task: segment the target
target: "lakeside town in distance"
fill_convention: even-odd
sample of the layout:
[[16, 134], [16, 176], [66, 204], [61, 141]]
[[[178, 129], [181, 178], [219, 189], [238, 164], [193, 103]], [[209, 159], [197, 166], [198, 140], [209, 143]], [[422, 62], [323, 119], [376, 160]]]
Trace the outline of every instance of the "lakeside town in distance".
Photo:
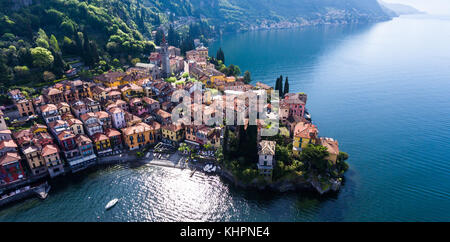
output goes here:
[[[292, 190], [314, 190], [322, 194], [332, 191], [338, 191], [342, 183], [344, 172], [348, 169], [347, 154], [339, 150], [338, 140], [319, 136], [319, 128], [314, 125], [306, 108], [307, 94], [290, 92], [288, 79], [279, 76], [275, 88], [259, 82], [252, 86], [250, 74], [246, 72], [244, 76], [227, 75], [216, 68], [223, 63], [223, 51], [219, 51], [216, 57], [208, 57], [209, 50], [197, 39], [195, 48], [182, 56], [179, 48], [171, 46], [164, 40], [149, 56], [147, 63], [137, 63], [123, 72], [111, 71], [87, 80], [69, 78], [43, 88], [37, 97], [31, 97], [21, 88], [9, 90], [7, 94], [13, 104], [0, 106], [0, 205], [36, 195], [45, 200], [50, 188], [49, 181], [53, 179], [64, 179], [65, 175], [100, 165], [134, 161], [146, 161], [151, 164], [192, 170], [220, 175], [241, 188], [270, 189], [282, 192]], [[181, 90], [196, 100], [196, 93], [201, 93], [200, 102], [189, 107], [193, 113], [199, 113], [203, 118], [203, 123], [184, 124], [176, 121], [173, 115], [182, 101], [175, 102], [172, 95]], [[261, 136], [261, 130], [273, 126], [258, 116], [254, 126], [250, 121], [252, 114], [262, 112], [276, 116], [280, 126], [275, 136]], [[229, 96], [233, 97], [231, 111], [234, 116], [243, 118], [243, 125], [235, 122], [231, 125], [222, 123], [229, 108], [224, 109], [221, 105]], [[241, 103], [233, 98], [250, 92], [263, 99], [264, 103], [253, 106], [245, 100]], [[77, 74], [75, 68], [67, 72], [68, 77]], [[271, 98], [273, 92], [279, 96], [278, 101]], [[208, 123], [208, 117], [216, 121]]]

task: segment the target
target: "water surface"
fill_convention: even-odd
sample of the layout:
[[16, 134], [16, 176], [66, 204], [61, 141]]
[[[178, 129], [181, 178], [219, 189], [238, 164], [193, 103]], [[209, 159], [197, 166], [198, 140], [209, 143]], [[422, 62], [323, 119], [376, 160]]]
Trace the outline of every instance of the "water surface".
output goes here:
[[[397, 18], [392, 21], [369, 25], [314, 27], [292, 30], [262, 31], [228, 35], [212, 44], [211, 54], [220, 46], [224, 49], [227, 63], [237, 64], [244, 70], [251, 71], [253, 79], [272, 85], [279, 74], [289, 77], [291, 91], [308, 93], [308, 108], [320, 130], [320, 135], [338, 138], [341, 149], [349, 153], [351, 167], [346, 176], [345, 184], [339, 194], [325, 197], [302, 193], [277, 194], [252, 191], [242, 191], [214, 176], [206, 176], [197, 172], [192, 178], [189, 171], [136, 164], [112, 167], [82, 174], [67, 181], [54, 184], [47, 200], [31, 199], [0, 210], [0, 221], [450, 221], [450, 157], [450, 34], [450, 18], [423, 15]], [[121, 197], [120, 202], [110, 211], [104, 212], [104, 205], [114, 197]]]

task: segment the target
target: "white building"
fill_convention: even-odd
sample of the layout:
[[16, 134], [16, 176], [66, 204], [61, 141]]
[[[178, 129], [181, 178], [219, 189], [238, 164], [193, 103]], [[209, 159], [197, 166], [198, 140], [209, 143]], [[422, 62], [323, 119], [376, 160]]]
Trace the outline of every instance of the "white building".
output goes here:
[[275, 154], [276, 142], [274, 141], [270, 141], [264, 140], [259, 143], [259, 153], [258, 151], [259, 158], [257, 166], [258, 166], [259, 174], [269, 180], [271, 180], [272, 176], [274, 158]]

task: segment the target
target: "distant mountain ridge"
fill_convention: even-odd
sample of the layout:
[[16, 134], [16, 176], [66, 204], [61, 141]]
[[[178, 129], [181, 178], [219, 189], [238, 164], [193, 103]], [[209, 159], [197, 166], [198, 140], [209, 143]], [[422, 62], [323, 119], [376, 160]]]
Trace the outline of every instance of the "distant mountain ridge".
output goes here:
[[170, 1], [150, 0], [144, 0], [144, 4], [164, 12], [169, 11], [177, 16], [202, 18], [207, 20], [212, 24], [229, 31], [238, 30], [278, 27], [290, 27], [300, 25], [339, 24], [366, 22], [373, 22], [389, 20], [390, 16], [385, 12], [376, 0], [189, 0], [174, 0]]
[[401, 15], [417, 14], [421, 14], [425, 13], [411, 6], [403, 4], [393, 3], [389, 3], [379, 0], [379, 4], [384, 8], [386, 8], [387, 12], [390, 12], [390, 16], [393, 13], [398, 16]]

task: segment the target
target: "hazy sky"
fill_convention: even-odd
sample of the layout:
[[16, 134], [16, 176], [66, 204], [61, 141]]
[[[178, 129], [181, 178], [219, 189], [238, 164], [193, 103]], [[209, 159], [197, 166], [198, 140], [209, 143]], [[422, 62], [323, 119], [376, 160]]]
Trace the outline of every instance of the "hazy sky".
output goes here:
[[384, 0], [385, 2], [400, 3], [409, 5], [426, 12], [432, 14], [446, 15], [450, 15], [450, 0]]

